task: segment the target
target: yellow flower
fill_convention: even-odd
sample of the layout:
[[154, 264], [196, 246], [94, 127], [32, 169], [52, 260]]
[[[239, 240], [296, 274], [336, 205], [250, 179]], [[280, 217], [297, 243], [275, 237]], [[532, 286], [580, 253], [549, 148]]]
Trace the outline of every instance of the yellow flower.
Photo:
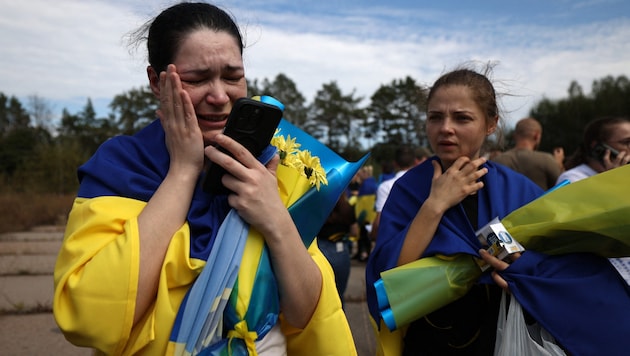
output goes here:
[[301, 145], [296, 142], [296, 138], [291, 139], [290, 134], [285, 140], [285, 137], [281, 135], [278, 135], [280, 129], [277, 129], [275, 134], [270, 143], [277, 148], [280, 156], [280, 163], [285, 165], [292, 166], [293, 160], [292, 156], [296, 154], [299, 150], [298, 149]]
[[286, 138], [278, 133], [281, 130], [277, 130], [275, 136], [271, 139], [271, 144], [277, 148], [280, 156], [280, 163], [283, 165], [294, 168], [303, 176], [307, 178], [311, 186], [315, 186], [319, 190], [321, 184], [327, 185], [328, 183], [326, 176], [326, 173], [321, 165], [319, 158], [311, 155], [310, 151], [306, 150], [299, 150], [300, 144], [295, 141], [297, 140], [289, 135]]
[[301, 164], [301, 172], [309, 181], [311, 185], [316, 187], [319, 190], [321, 184], [327, 185], [328, 184], [325, 171], [321, 165], [319, 158], [315, 156], [311, 156], [310, 151], [306, 150], [298, 151], [297, 155]]

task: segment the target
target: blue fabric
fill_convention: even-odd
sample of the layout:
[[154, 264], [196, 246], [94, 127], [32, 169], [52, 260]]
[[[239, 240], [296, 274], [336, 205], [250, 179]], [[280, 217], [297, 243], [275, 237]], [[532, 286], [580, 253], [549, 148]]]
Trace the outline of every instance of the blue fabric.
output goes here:
[[378, 184], [375, 178], [373, 177], [367, 177], [361, 184], [358, 193], [359, 196], [366, 195], [375, 194], [378, 186]]
[[[343, 297], [348, 283], [351, 266], [351, 258], [348, 244], [344, 240], [332, 241], [325, 239], [318, 239], [318, 246], [320, 250], [329, 262], [334, 272], [336, 286], [343, 306], [344, 301]], [[341, 250], [337, 249], [340, 245]]]
[[530, 250], [526, 252], [507, 269], [500, 274], [508, 283], [511, 292], [526, 311], [554, 336], [559, 343], [572, 355], [627, 355], [630, 349], [630, 288], [605, 258], [588, 253], [579, 253], [551, 256]]
[[[375, 247], [370, 255], [366, 269], [367, 294], [369, 310], [374, 320], [379, 320], [379, 312], [373, 283], [380, 279], [380, 272], [396, 267], [397, 261], [405, 236], [412, 221], [420, 207], [429, 195], [433, 174], [432, 160], [438, 159], [433, 157], [408, 171], [396, 181], [383, 208]], [[489, 172], [483, 177], [484, 187], [478, 193], [478, 217], [477, 226], [481, 227], [497, 216], [500, 220], [512, 211], [542, 195], [543, 191], [524, 176], [488, 160], [485, 166]], [[478, 251], [481, 247], [474, 230], [467, 217], [462, 206], [458, 204], [447, 211], [444, 215], [433, 239], [425, 251], [424, 256], [432, 256], [437, 254], [450, 255], [462, 253], [478, 256]]]
[[[154, 120], [151, 124], [132, 136], [116, 136], [103, 143], [92, 158], [79, 168], [78, 173], [80, 184], [78, 196], [85, 198], [93, 198], [101, 196], [119, 196], [146, 202], [150, 199], [165, 177], [168, 171], [170, 160], [165, 141], [165, 134], [159, 120]], [[187, 219], [190, 226], [191, 238], [191, 246], [190, 257], [203, 260], [207, 260], [219, 227], [230, 209], [225, 195], [213, 196], [203, 191], [199, 180], [196, 186]]]
[[279, 135], [297, 137], [302, 149], [309, 149], [313, 155], [319, 158], [322, 166], [328, 169], [326, 173], [329, 185], [321, 185], [319, 191], [313, 188], [308, 191], [289, 208], [289, 212], [300, 234], [305, 245], [309, 246], [332, 211], [340, 195], [345, 191], [350, 180], [369, 157], [369, 153], [356, 162], [349, 162], [311, 136], [306, 134], [300, 129], [289, 122], [283, 119], [278, 126], [280, 130]]
[[[571, 355], [625, 355], [630, 347], [630, 293], [628, 286], [605, 258], [586, 253], [579, 253], [551, 256], [530, 250], [526, 252], [501, 274], [508, 283], [511, 292], [527, 312], [546, 328]], [[380, 277], [381, 272], [395, 267], [408, 228], [419, 208], [429, 195], [433, 170], [430, 162], [425, 162], [410, 171], [396, 182], [383, 210], [377, 243], [366, 267], [366, 277], [368, 306], [373, 319], [379, 321], [379, 311], [374, 284]], [[488, 173], [483, 179], [485, 186], [479, 193], [478, 226], [482, 226], [495, 217], [501, 219], [514, 210], [540, 196], [543, 192], [530, 181], [519, 174], [491, 162], [487, 162]], [[462, 253], [478, 256], [479, 243], [461, 205], [457, 205], [447, 211], [441, 221], [435, 236], [423, 257], [439, 254], [450, 255]], [[488, 271], [481, 276], [480, 283], [493, 283]]]
[[[224, 290], [233, 286], [236, 279], [249, 227], [238, 215], [235, 210], [231, 210], [226, 219], [219, 229], [217, 248], [212, 250], [205, 266], [200, 275], [189, 290], [183, 303], [179, 310], [171, 337], [171, 341], [185, 344], [188, 353], [197, 353], [205, 347], [216, 342], [222, 338], [222, 330], [217, 330], [219, 323], [223, 318], [223, 311], [228, 299], [224, 297]], [[222, 275], [224, 278], [215, 278]], [[227, 328], [231, 329], [232, 325]]]

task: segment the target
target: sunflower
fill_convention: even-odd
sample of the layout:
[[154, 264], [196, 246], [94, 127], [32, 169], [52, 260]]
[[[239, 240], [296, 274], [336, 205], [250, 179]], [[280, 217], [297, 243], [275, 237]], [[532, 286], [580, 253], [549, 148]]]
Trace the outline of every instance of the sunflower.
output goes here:
[[310, 151], [306, 150], [299, 150], [300, 144], [296, 142], [296, 138], [291, 138], [290, 134], [286, 138], [278, 133], [281, 130], [277, 130], [270, 143], [277, 148], [280, 156], [280, 163], [283, 165], [294, 168], [299, 171], [301, 175], [307, 178], [311, 186], [315, 186], [319, 190], [321, 184], [326, 185], [328, 184], [326, 173], [321, 165], [319, 158], [311, 155]]

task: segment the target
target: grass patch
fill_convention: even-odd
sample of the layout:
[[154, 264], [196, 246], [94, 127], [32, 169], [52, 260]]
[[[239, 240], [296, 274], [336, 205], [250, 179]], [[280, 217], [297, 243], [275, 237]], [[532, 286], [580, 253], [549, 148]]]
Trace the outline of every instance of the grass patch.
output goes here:
[[0, 194], [0, 233], [26, 231], [36, 226], [49, 225], [64, 225], [68, 214], [70, 210], [75, 197], [75, 194], [46, 194], [24, 193], [5, 192]]
[[27, 307], [21, 303], [15, 304], [13, 309], [0, 309], [0, 315], [18, 315], [31, 314], [48, 313], [52, 313], [52, 306], [48, 304], [43, 304], [39, 303], [36, 305], [29, 307]]

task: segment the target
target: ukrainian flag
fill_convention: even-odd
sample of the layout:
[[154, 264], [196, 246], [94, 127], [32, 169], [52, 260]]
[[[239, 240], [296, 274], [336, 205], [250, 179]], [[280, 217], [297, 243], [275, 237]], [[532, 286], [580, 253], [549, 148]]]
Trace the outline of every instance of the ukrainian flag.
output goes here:
[[[630, 288], [606, 258], [630, 256], [630, 187], [627, 183], [630, 176], [630, 164], [571, 184], [551, 192], [512, 212], [501, 221], [511, 235], [527, 249], [507, 270], [499, 273], [508, 283], [511, 292], [525, 310], [539, 322], [572, 355], [624, 355], [630, 348]], [[385, 353], [396, 355], [401, 330], [409, 323], [463, 296], [471, 285], [479, 280], [481, 273], [471, 255], [462, 254], [449, 257], [443, 256], [427, 257], [382, 273], [375, 285], [382, 323], [390, 330], [380, 330], [383, 342], [393, 342], [385, 347]]]
[[[263, 338], [278, 322], [279, 308], [279, 299], [277, 286], [263, 236], [251, 228], [232, 210], [221, 226], [206, 266], [190, 290], [183, 302], [174, 325], [169, 345], [169, 355], [257, 355], [255, 342]], [[302, 149], [308, 150], [319, 159], [326, 172], [328, 184], [320, 186], [319, 190], [314, 187], [293, 168], [279, 165], [277, 173], [280, 194], [291, 215], [306, 246], [310, 246], [319, 230], [348, 184], [350, 180], [367, 159], [367, 155], [357, 162], [349, 162], [283, 118], [279, 126], [279, 134], [290, 136], [300, 143]], [[266, 158], [270, 158], [276, 152], [272, 150]]]

